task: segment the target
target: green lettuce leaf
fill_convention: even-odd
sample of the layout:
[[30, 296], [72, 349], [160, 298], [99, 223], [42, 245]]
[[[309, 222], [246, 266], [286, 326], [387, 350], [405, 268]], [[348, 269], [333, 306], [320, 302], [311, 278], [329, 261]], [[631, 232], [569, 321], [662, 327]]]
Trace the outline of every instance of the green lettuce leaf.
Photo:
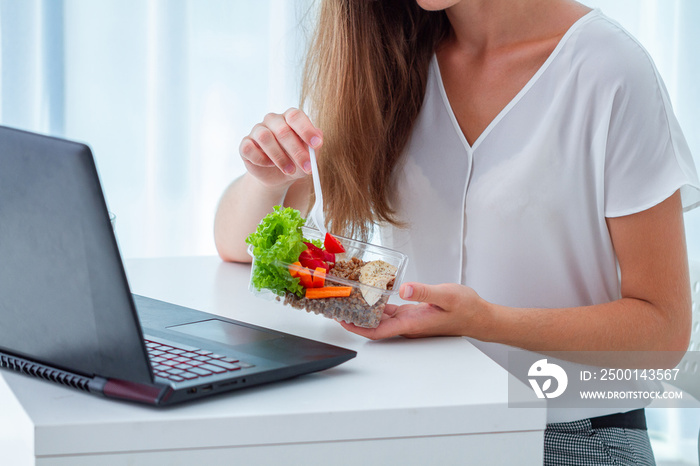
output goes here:
[[299, 279], [291, 276], [285, 264], [290, 264], [297, 261], [300, 253], [306, 249], [301, 228], [305, 222], [298, 210], [275, 206], [272, 212], [263, 219], [258, 226], [256, 231], [246, 238], [246, 243], [252, 246], [252, 251], [254, 258], [252, 273], [252, 284], [257, 290], [268, 289], [281, 297], [288, 291], [303, 297], [304, 289], [299, 283]]

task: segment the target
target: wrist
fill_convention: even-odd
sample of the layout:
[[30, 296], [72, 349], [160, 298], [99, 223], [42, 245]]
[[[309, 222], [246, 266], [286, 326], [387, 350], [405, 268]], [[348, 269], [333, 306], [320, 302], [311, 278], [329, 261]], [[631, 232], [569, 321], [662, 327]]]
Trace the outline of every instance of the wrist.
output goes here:
[[477, 318], [476, 325], [471, 332], [473, 337], [481, 341], [488, 342], [496, 342], [500, 341], [498, 337], [502, 323], [504, 312], [502, 307], [489, 302], [480, 297], [476, 307], [477, 309]]
[[[259, 216], [261, 218], [272, 210], [273, 206], [278, 205], [282, 206], [287, 204], [288, 193], [294, 189], [293, 186], [296, 180], [292, 180], [277, 184], [267, 184], [248, 173], [243, 177], [244, 199], [252, 205], [258, 206], [257, 209], [263, 208]], [[292, 206], [300, 210], [299, 206], [295, 205], [292, 199]]]
[[280, 200], [280, 203], [285, 197], [287, 192], [295, 180], [290, 180], [277, 184], [270, 184], [265, 182], [254, 176], [248, 172], [245, 175], [247, 188], [254, 192], [256, 197], [262, 196], [269, 199]]

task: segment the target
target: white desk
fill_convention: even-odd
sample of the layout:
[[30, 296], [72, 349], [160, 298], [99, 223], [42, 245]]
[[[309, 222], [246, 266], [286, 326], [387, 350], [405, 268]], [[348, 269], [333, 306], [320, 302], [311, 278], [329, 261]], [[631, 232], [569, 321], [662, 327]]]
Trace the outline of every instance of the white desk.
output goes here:
[[534, 400], [531, 408], [507, 408], [507, 373], [462, 338], [402, 339], [372, 342], [347, 332], [332, 320], [253, 297], [247, 290], [248, 265], [222, 263], [217, 257], [128, 260], [127, 266], [132, 292], [356, 350], [359, 356], [337, 367], [325, 371], [164, 409], [108, 400], [6, 371], [0, 373], [0, 465], [152, 465], [235, 464], [334, 465], [519, 464], [541, 465], [546, 412], [543, 404]]

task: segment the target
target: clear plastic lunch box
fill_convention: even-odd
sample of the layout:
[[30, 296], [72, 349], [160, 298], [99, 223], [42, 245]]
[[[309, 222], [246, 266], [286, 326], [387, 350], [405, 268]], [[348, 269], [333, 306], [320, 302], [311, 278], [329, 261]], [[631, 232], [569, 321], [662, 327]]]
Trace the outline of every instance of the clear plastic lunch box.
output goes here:
[[[408, 259], [405, 254], [388, 248], [347, 238], [336, 236], [345, 248], [345, 253], [336, 254], [336, 263], [354, 258], [367, 262], [381, 260], [396, 267], [396, 272], [391, 289], [384, 289], [362, 284], [357, 281], [333, 276], [332, 271], [325, 276], [325, 286], [348, 286], [352, 288], [350, 296], [312, 299], [300, 298], [295, 294], [288, 292], [281, 296], [268, 289], [257, 289], [251, 281], [257, 264], [250, 245], [247, 252], [253, 257], [249, 290], [256, 296], [268, 299], [275, 299], [294, 308], [301, 309], [339, 321], [343, 321], [367, 328], [374, 328], [378, 326], [386, 304], [391, 296], [397, 294], [404, 275]], [[324, 236], [319, 230], [308, 227], [302, 227], [303, 235], [306, 240], [323, 240]], [[289, 264], [279, 261], [275, 266], [280, 267], [282, 273], [289, 273]], [[369, 304], [363, 295], [371, 296], [370, 301], [377, 299], [375, 303]]]

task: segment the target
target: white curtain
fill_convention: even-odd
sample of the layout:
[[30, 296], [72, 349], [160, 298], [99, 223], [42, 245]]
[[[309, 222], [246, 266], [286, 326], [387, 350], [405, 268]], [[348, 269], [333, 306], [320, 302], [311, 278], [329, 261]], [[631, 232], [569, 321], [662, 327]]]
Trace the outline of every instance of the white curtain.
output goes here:
[[227, 184], [245, 170], [238, 155], [238, 143], [268, 111], [280, 112], [298, 104], [299, 79], [309, 1], [279, 0], [0, 0], [1, 56], [0, 124], [11, 126], [87, 142], [93, 149], [109, 207], [116, 214], [118, 239], [124, 257], [215, 254], [212, 236], [213, 217], [218, 199]]

